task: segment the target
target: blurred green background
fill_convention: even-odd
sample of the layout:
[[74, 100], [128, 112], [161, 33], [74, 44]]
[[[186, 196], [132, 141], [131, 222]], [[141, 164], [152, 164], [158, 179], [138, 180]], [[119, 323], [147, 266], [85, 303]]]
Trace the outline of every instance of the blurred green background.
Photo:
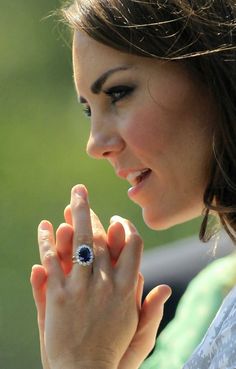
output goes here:
[[63, 220], [63, 209], [68, 202], [71, 187], [77, 183], [85, 183], [89, 189], [91, 205], [100, 216], [106, 228], [111, 215], [118, 214], [131, 219], [137, 226], [143, 236], [146, 248], [156, 246], [197, 232], [199, 220], [185, 225], [173, 228], [168, 231], [156, 233], [147, 229], [142, 220], [140, 209], [128, 200], [127, 195], [128, 184], [116, 178], [108, 164], [87, 158], [84, 150], [90, 122], [81, 114], [81, 110], [77, 103], [72, 81], [70, 47], [66, 39], [66, 34], [58, 24], [54, 17], [46, 17], [61, 4], [57, 0], [42, 0], [6, 1], [0, 0], [0, 43], [1, 47], [0, 62], [0, 81], [1, 87], [0, 96], [1, 116], [0, 153], [1, 160], [0, 171], [1, 182], [0, 201], [1, 243], [0, 270], [0, 369], [41, 369], [39, 354], [34, 304], [32, 300], [29, 279], [32, 264], [38, 262], [38, 256], [36, 238], [36, 228], [41, 218], [49, 218], [57, 227]]

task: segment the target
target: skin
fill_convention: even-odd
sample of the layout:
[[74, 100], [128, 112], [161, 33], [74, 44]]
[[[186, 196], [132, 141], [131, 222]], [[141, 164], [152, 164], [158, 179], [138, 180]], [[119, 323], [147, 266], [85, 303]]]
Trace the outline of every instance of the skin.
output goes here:
[[[142, 208], [143, 218], [149, 227], [158, 230], [167, 228], [201, 215], [203, 208], [203, 194], [207, 184], [209, 172], [209, 165], [212, 153], [212, 133], [216, 116], [216, 109], [207, 89], [200, 81], [193, 77], [187, 69], [180, 63], [164, 63], [151, 58], [144, 58], [122, 53], [97, 42], [81, 32], [76, 32], [73, 45], [73, 55], [74, 75], [77, 92], [91, 112], [91, 130], [87, 148], [88, 154], [95, 158], [108, 160], [118, 175], [150, 167], [152, 173], [141, 190], [130, 198]], [[105, 71], [122, 66], [127, 66], [127, 70], [116, 71], [109, 76], [101, 88], [101, 92], [96, 94], [91, 91], [91, 86]], [[114, 103], [113, 96], [107, 96], [106, 90], [120, 85], [136, 87], [132, 93], [124, 96]]]
[[[142, 241], [135, 228], [130, 222], [119, 217], [111, 225], [106, 236], [102, 226], [95, 214], [91, 213], [88, 202], [87, 191], [84, 186], [78, 185], [72, 189], [70, 209], [66, 209], [66, 220], [72, 221], [73, 229], [68, 225], [60, 226], [54, 240], [53, 227], [48, 221], [41, 222], [38, 231], [39, 250], [42, 266], [34, 266], [32, 270], [31, 281], [38, 314], [42, 361], [44, 369], [114, 369], [138, 368], [153, 346], [157, 329], [162, 317], [164, 304], [170, 295], [170, 288], [164, 285], [156, 287], [146, 298], [142, 305], [141, 301], [143, 288], [143, 279], [139, 272], [139, 267], [142, 250]], [[67, 255], [72, 252], [70, 242], [72, 241], [74, 251], [78, 243], [88, 242], [93, 245], [96, 261], [93, 265], [85, 268], [77, 264], [72, 268], [62, 260], [61, 255]], [[106, 242], [114, 244], [115, 251], [110, 253]], [[65, 264], [68, 274], [65, 273]], [[116, 236], [118, 230], [120, 235]]]
[[[125, 178], [139, 170], [150, 168], [152, 173], [140, 184], [129, 191], [129, 197], [142, 208], [143, 218], [150, 228], [163, 229], [188, 220], [201, 214], [203, 207], [203, 195], [207, 182], [211, 157], [211, 142], [216, 113], [214, 104], [205, 86], [198, 80], [180, 63], [164, 63], [157, 60], [128, 55], [99, 44], [82, 33], [76, 32], [73, 44], [73, 61], [75, 82], [78, 96], [91, 114], [91, 130], [87, 148], [88, 154], [96, 158], [107, 159], [120, 177]], [[38, 238], [42, 266], [33, 266], [31, 279], [38, 315], [42, 358], [44, 369], [94, 369], [137, 369], [154, 345], [156, 332], [163, 314], [163, 307], [170, 294], [169, 286], [160, 286], [153, 290], [142, 304], [143, 277], [138, 273], [142, 251], [142, 241], [135, 228], [129, 221], [119, 217], [114, 219], [106, 233], [97, 217], [89, 207], [87, 190], [80, 184], [72, 189], [70, 206], [65, 211], [66, 224], [60, 225], [55, 237], [52, 225], [45, 221], [40, 224]], [[71, 257], [77, 245], [84, 242], [93, 245], [95, 256], [93, 267], [72, 266]], [[93, 84], [102, 77], [102, 83]]]

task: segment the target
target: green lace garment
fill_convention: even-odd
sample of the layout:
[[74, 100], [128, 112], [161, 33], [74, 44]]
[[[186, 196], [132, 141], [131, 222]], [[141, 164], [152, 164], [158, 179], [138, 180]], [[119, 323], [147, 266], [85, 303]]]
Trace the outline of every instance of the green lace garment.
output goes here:
[[197, 275], [190, 283], [178, 306], [175, 317], [161, 333], [157, 339], [155, 348], [151, 356], [145, 360], [140, 369], [182, 369], [185, 363], [199, 344], [204, 336], [207, 330], [221, 305], [223, 300], [236, 283], [236, 252], [230, 255], [217, 260], [213, 262]]

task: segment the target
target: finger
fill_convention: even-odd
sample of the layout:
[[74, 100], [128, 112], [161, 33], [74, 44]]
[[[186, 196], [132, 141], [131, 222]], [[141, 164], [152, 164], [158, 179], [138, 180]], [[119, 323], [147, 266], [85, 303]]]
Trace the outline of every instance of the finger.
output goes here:
[[99, 218], [96, 214], [91, 208], [90, 210], [90, 215], [92, 226], [93, 237], [94, 241], [95, 239], [104, 244], [104, 246], [107, 242], [107, 239], [106, 232]]
[[38, 241], [39, 247], [40, 259], [43, 266], [44, 262], [45, 256], [48, 252], [56, 250], [55, 249], [55, 244], [54, 237], [53, 228], [50, 222], [49, 222], [45, 220], [40, 223], [40, 224], [38, 228]]
[[[96, 258], [96, 264], [98, 261], [98, 257], [100, 257], [99, 253], [104, 255], [107, 250], [107, 236], [104, 228], [100, 221], [99, 217], [96, 215], [92, 209], [90, 209], [90, 214], [92, 226], [93, 238], [94, 251]], [[107, 251], [107, 255], [108, 257], [108, 253]]]
[[95, 262], [93, 265], [93, 269], [94, 279], [96, 280], [99, 276], [103, 278], [104, 278], [105, 274], [106, 276], [110, 275], [111, 268], [112, 264], [111, 257], [110, 257], [107, 245], [107, 237], [106, 232], [99, 218], [94, 212], [91, 208], [90, 213], [92, 225], [93, 235], [93, 241], [95, 258]]
[[34, 265], [31, 272], [30, 281], [33, 291], [34, 300], [36, 304], [37, 309], [41, 303], [45, 303], [45, 296], [44, 292], [45, 292], [44, 288], [47, 280], [47, 274], [45, 268], [41, 265]]
[[155, 344], [156, 340], [156, 333], [163, 315], [164, 304], [171, 295], [171, 290], [169, 286], [162, 285], [164, 286], [159, 286], [153, 289], [146, 298], [143, 304], [140, 314], [139, 324], [135, 335], [129, 347], [129, 350], [127, 354], [126, 353], [120, 362], [118, 369], [138, 368], [153, 348]]
[[142, 300], [144, 285], [144, 278], [142, 274], [140, 272], [139, 274], [137, 288], [136, 298], [137, 300], [137, 305], [139, 312], [141, 309], [142, 304]]
[[125, 230], [127, 236], [130, 232], [136, 233], [138, 234], [137, 228], [128, 220], [118, 215], [111, 216], [110, 223], [114, 223], [116, 222], [121, 223]]
[[127, 220], [119, 217], [125, 230], [126, 240], [126, 245], [123, 249], [120, 256], [116, 266], [119, 271], [118, 274], [118, 278], [123, 279], [125, 274], [125, 280], [128, 286], [133, 286], [137, 283], [140, 266], [141, 259], [143, 248], [143, 243], [141, 238], [133, 224]]
[[148, 355], [150, 351], [151, 351], [155, 344], [157, 331], [163, 316], [164, 306], [165, 303], [169, 298], [171, 294], [171, 290], [169, 286], [165, 285], [160, 285], [152, 290], [147, 296], [144, 301], [142, 307], [140, 314], [140, 318], [136, 336], [136, 345], [142, 344], [143, 350], [146, 350], [145, 354]]
[[[93, 236], [93, 243], [99, 245], [103, 247], [107, 247], [107, 237], [106, 232], [103, 226], [98, 217], [91, 208], [90, 210], [90, 214], [92, 226]], [[64, 213], [65, 219], [68, 224], [72, 224], [72, 218], [71, 207], [69, 204], [66, 208]], [[93, 251], [96, 253], [96, 250]]]
[[73, 243], [74, 251], [78, 244], [92, 244], [93, 239], [91, 219], [90, 216], [90, 210], [88, 200], [88, 194], [86, 188], [82, 185], [77, 185], [72, 189], [71, 204], [72, 218], [72, 222], [74, 230], [74, 234]]
[[[98, 217], [92, 209], [90, 209], [90, 214], [92, 226], [93, 235], [93, 239], [103, 239], [106, 244], [106, 234], [105, 230]], [[71, 206], [69, 205], [65, 208], [64, 215], [66, 222], [67, 223], [72, 225], [72, 217]]]
[[72, 266], [72, 253], [73, 233], [73, 229], [71, 225], [64, 223], [59, 226], [56, 232], [56, 248], [59, 258], [60, 259], [62, 268], [66, 276], [71, 270]]
[[64, 216], [66, 223], [72, 225], [72, 217], [71, 206], [69, 205], [67, 205], [64, 211]]
[[121, 253], [123, 248], [125, 245], [125, 231], [123, 225], [118, 221], [112, 221], [110, 225], [107, 232], [107, 240], [108, 248], [113, 265], [115, 265]]
[[45, 291], [47, 278], [47, 274], [44, 267], [40, 265], [33, 265], [30, 280], [32, 287], [33, 294], [35, 303], [37, 308], [39, 334], [40, 342], [41, 360], [42, 358], [43, 369], [50, 369], [47, 359], [47, 356], [45, 351], [44, 338], [45, 313], [46, 301], [46, 293]]
[[40, 252], [40, 256], [42, 261], [42, 263], [45, 268], [47, 272], [47, 284], [50, 291], [50, 288], [64, 282], [64, 275], [62, 271], [57, 253], [56, 254], [53, 232], [53, 228], [51, 224], [47, 221], [42, 221], [39, 226], [38, 231], [38, 239]]
[[[92, 225], [93, 239], [95, 242], [103, 237], [105, 241], [106, 237], [106, 234], [104, 229], [95, 213], [90, 209], [90, 214]], [[64, 215], [65, 219], [68, 224], [73, 225], [73, 219], [72, 214], [71, 205], [69, 205], [65, 208]], [[99, 222], [99, 227], [98, 225]]]
[[61, 266], [60, 261], [56, 252], [57, 251], [50, 251], [45, 255], [44, 264], [47, 271], [47, 290], [48, 296], [51, 296], [52, 292], [58, 287], [63, 286], [65, 280], [64, 273]]
[[[71, 196], [71, 202], [72, 222], [74, 231], [73, 244], [73, 256], [80, 245], [87, 245], [93, 248], [93, 237], [91, 220], [90, 215], [90, 209], [88, 201], [88, 194], [86, 188], [82, 185], [77, 185], [72, 189]], [[84, 266], [76, 263], [72, 270], [72, 280], [75, 279], [77, 283], [78, 278], [89, 278], [92, 270], [92, 264]], [[84, 280], [82, 283], [86, 281]]]
[[37, 310], [38, 316], [38, 321], [39, 327], [40, 327], [44, 328], [45, 312], [45, 306], [46, 300], [45, 289], [47, 278], [47, 274], [44, 267], [40, 265], [34, 265], [32, 268], [30, 280], [34, 299]]
[[45, 316], [46, 296], [46, 287], [47, 275], [46, 271], [44, 267], [40, 265], [34, 265], [32, 268], [30, 280], [34, 299], [37, 310], [37, 314], [39, 331], [40, 337], [43, 336], [45, 320]]

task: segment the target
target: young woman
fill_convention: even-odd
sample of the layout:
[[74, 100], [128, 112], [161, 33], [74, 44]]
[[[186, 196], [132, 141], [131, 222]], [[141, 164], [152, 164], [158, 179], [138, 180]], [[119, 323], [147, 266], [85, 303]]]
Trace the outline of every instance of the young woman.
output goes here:
[[[144, 220], [149, 227], [157, 230], [166, 228], [204, 214], [204, 218], [199, 237], [206, 240], [209, 214], [214, 214], [233, 240], [235, 240], [236, 218], [236, 163], [235, 58], [236, 6], [234, 1], [193, 1], [81, 0], [77, 0], [63, 10], [63, 14], [73, 29], [73, 63], [75, 83], [79, 98], [91, 120], [91, 130], [87, 148], [88, 154], [96, 158], [108, 160], [118, 176], [130, 182], [129, 198], [141, 207]], [[89, 207], [87, 190], [82, 184], [72, 188], [71, 203], [65, 213], [67, 224], [60, 226], [54, 240], [52, 224], [44, 220], [39, 227], [39, 246], [42, 264], [33, 268], [31, 280], [38, 312], [42, 354], [44, 369], [135, 369], [139, 367], [152, 348], [155, 341], [156, 330], [161, 319], [164, 303], [170, 294], [169, 286], [160, 286], [153, 290], [141, 305], [143, 281], [138, 269], [142, 252], [142, 241], [135, 228], [130, 222], [119, 217], [113, 217], [107, 235], [96, 216]], [[183, 368], [217, 368], [232, 369], [236, 367], [236, 289], [232, 288], [201, 344]]]

